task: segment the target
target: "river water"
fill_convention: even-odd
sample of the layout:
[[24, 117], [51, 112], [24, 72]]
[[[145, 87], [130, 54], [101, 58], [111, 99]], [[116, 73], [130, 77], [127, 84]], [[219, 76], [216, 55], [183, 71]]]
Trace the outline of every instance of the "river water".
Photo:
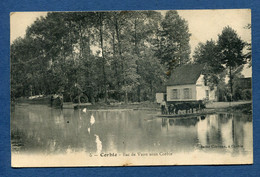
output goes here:
[[108, 153], [119, 153], [145, 152], [154, 153], [165, 152], [175, 154], [192, 154], [192, 152], [214, 153], [222, 155], [227, 154], [231, 157], [252, 155], [253, 150], [252, 115], [224, 113], [212, 114], [205, 117], [179, 118], [170, 119], [156, 117], [157, 112], [149, 111], [115, 110], [97, 110], [99, 111], [65, 109], [61, 110], [42, 105], [17, 104], [11, 111], [11, 139], [12, 161], [19, 162], [19, 155], [44, 155], [63, 155], [83, 152], [90, 156]]

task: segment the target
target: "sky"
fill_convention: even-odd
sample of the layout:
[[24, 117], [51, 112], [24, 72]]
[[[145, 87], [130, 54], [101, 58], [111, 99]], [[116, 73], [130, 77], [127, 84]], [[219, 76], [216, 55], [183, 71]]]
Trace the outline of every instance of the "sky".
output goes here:
[[[251, 23], [251, 11], [248, 9], [234, 9], [230, 10], [224, 9], [226, 10], [178, 10], [179, 15], [187, 21], [189, 26], [189, 30], [191, 34], [190, 43], [192, 55], [196, 46], [197, 46], [199, 42], [205, 43], [208, 40], [217, 40], [219, 35], [222, 31], [224, 27], [229, 26], [234, 29], [241, 38], [243, 40], [247, 42], [251, 42], [251, 30], [245, 29], [244, 27]], [[10, 14], [10, 38], [11, 44], [17, 37], [24, 37], [27, 27], [31, 25], [36, 19], [42, 16], [46, 16], [48, 12], [17, 12]], [[251, 68], [245, 67], [242, 73], [246, 77], [251, 77], [252, 73]], [[166, 13], [166, 11], [161, 11], [162, 15]]]
[[14, 12], [10, 14], [10, 38], [11, 44], [16, 38], [20, 37], [24, 37], [24, 36], [26, 32], [27, 27], [31, 25], [36, 19], [42, 16], [46, 16], [47, 14], [47, 12]]
[[194, 11], [186, 10], [178, 11], [179, 15], [183, 18], [188, 21], [189, 29], [191, 34], [190, 44], [193, 52], [199, 42], [205, 43], [208, 40], [212, 39], [216, 41], [221, 33], [224, 27], [229, 26], [237, 32], [238, 36], [243, 40], [247, 42], [251, 42], [251, 31], [244, 28], [246, 26], [251, 23], [251, 14], [250, 10], [244, 9], [238, 10], [192, 10]]

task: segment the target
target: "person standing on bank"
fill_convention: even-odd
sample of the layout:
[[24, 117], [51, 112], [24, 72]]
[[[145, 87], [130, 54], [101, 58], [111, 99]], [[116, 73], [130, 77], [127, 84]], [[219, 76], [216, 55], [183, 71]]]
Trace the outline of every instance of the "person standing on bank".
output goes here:
[[161, 114], [166, 114], [166, 103], [164, 99], [161, 103]]

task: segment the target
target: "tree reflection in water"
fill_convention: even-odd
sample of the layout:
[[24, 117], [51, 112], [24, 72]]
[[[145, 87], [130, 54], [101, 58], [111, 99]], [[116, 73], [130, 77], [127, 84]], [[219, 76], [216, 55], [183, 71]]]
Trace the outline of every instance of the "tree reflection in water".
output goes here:
[[[12, 109], [11, 118], [11, 134], [12, 152], [26, 153], [30, 152], [40, 153], [55, 154], [60, 153], [87, 152], [96, 153], [99, 145], [100, 152], [175, 152], [192, 152], [198, 149], [199, 146], [242, 146], [239, 148], [229, 148], [225, 149], [215, 148], [199, 149], [203, 151], [211, 151], [223, 153], [223, 151], [227, 153], [245, 153], [252, 152], [252, 121], [251, 116], [240, 114], [229, 114], [231, 113], [208, 115], [204, 117], [180, 118], [169, 119], [167, 118], [157, 118], [148, 114], [146, 111], [117, 111], [113, 110], [109, 111], [88, 111], [65, 109], [63, 111], [45, 106], [41, 105], [19, 105]], [[92, 124], [91, 123], [91, 115], [92, 117]]]

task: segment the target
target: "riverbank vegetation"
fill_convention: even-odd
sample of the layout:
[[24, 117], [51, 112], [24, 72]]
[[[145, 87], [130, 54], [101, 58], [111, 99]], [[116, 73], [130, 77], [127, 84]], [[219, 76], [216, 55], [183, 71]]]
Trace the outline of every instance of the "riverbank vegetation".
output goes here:
[[213, 109], [222, 112], [227, 112], [231, 111], [234, 112], [238, 112], [246, 114], [252, 114], [252, 109], [253, 109], [252, 105], [252, 101], [238, 101], [236, 102], [217, 102], [207, 103], [206, 106], [207, 109]]
[[[85, 102], [98, 102], [102, 100], [109, 101], [145, 101], [147, 100], [154, 101], [154, 96], [157, 91], [163, 89], [165, 84], [167, 68], [173, 68], [172, 58], [176, 59], [180, 63], [184, 63], [188, 61], [190, 52], [188, 26], [186, 21], [180, 17], [176, 11], [169, 11], [164, 18], [159, 12], [153, 11], [137, 11], [131, 12], [120, 11], [116, 12], [74, 12], [64, 13], [58, 12], [48, 13], [47, 16], [37, 19], [27, 30], [25, 38], [20, 38], [14, 41], [11, 47], [11, 94], [13, 98], [17, 97], [41, 94], [51, 94], [63, 92], [65, 101], [76, 101], [80, 99]], [[175, 32], [179, 33], [179, 37], [173, 37]], [[176, 54], [168, 58], [174, 51]], [[182, 50], [178, 49], [182, 46]]]
[[[21, 97], [28, 97], [34, 95], [41, 95], [62, 94], [65, 102], [84, 102], [114, 104], [121, 102], [155, 102], [155, 92], [165, 92], [166, 79], [176, 67], [192, 62], [204, 63], [206, 67], [205, 72], [207, 76], [208, 83], [217, 87], [220, 100], [229, 101], [231, 96], [232, 100], [251, 99], [251, 93], [246, 92], [242, 89], [237, 89], [236, 78], [240, 78], [243, 65], [251, 61], [250, 46], [241, 40], [234, 30], [229, 27], [224, 28], [217, 41], [208, 41], [204, 44], [199, 44], [192, 59], [190, 55], [190, 35], [187, 21], [180, 16], [176, 11], [167, 11], [165, 15], [155, 11], [117, 11], [113, 12], [50, 12], [44, 17], [39, 18], [27, 29], [25, 37], [16, 39], [11, 45], [11, 99], [14, 100]], [[225, 84], [224, 79], [228, 73], [231, 85]], [[248, 47], [247, 54], [241, 52]], [[244, 92], [244, 97], [237, 97]], [[238, 96], [232, 96], [236, 91]]]

